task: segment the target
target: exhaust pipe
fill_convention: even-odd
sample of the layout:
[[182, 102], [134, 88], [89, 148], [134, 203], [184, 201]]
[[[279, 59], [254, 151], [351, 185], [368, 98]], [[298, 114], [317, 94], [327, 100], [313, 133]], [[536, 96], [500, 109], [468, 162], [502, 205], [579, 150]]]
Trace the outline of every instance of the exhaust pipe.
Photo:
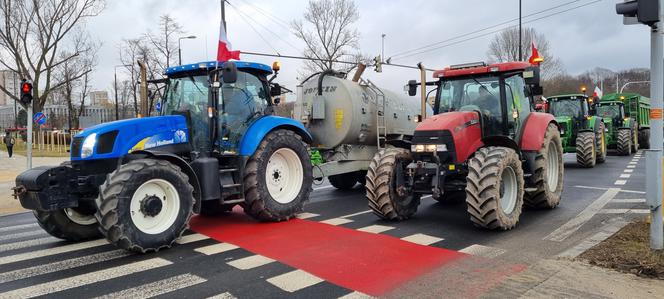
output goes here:
[[420, 83], [421, 89], [421, 114], [422, 120], [426, 119], [426, 70], [422, 63], [421, 62], [417, 64], [417, 66], [420, 70], [421, 76], [421, 85]]

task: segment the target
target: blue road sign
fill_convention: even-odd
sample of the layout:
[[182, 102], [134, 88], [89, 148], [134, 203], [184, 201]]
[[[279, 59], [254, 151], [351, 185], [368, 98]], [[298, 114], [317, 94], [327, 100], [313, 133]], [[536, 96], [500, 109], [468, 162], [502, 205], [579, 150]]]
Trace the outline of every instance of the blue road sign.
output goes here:
[[33, 120], [36, 124], [41, 125], [42, 125], [46, 123], [47, 117], [43, 112], [38, 112], [34, 114]]

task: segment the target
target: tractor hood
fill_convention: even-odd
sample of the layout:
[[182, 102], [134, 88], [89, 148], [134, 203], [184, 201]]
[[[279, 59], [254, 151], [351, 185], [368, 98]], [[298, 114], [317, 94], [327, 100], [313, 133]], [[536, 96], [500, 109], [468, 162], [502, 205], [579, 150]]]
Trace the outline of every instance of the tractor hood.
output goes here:
[[439, 114], [426, 119], [418, 125], [414, 133], [413, 139], [414, 143], [435, 144], [447, 144], [447, 151], [450, 151], [455, 162], [459, 163], [464, 161], [482, 145], [482, 133], [480, 123], [480, 115], [474, 111], [458, 111]]
[[71, 148], [71, 161], [98, 159], [118, 158], [132, 151], [186, 143], [190, 141], [185, 116], [173, 115], [171, 116], [164, 116], [128, 119], [101, 124], [86, 129], [75, 136], [72, 141]]

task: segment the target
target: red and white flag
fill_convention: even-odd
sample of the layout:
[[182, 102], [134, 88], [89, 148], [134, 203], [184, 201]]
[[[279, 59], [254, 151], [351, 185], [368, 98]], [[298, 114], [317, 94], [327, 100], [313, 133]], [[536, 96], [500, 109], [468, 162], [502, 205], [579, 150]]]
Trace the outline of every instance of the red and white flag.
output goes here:
[[604, 95], [603, 94], [602, 90], [598, 87], [596, 85], [593, 93], [593, 97], [600, 98]]
[[228, 41], [226, 31], [223, 20], [220, 23], [220, 29], [218, 46], [217, 55], [217, 61], [227, 61], [231, 59], [240, 60], [240, 51], [232, 51], [232, 47], [230, 42]]

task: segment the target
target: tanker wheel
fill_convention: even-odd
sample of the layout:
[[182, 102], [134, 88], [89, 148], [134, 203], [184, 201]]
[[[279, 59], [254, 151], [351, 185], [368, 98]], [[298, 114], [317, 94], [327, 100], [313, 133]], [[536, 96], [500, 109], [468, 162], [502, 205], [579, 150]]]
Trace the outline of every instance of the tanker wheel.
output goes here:
[[159, 251], [161, 249], [171, 247], [174, 241], [181, 236], [188, 226], [188, 222], [191, 217], [194, 203], [193, 188], [189, 182], [187, 175], [182, 172], [180, 168], [164, 160], [148, 159], [138, 159], [123, 165], [109, 175], [106, 181], [101, 187], [100, 196], [97, 201], [97, 211], [96, 216], [100, 224], [100, 229], [109, 241], [119, 247], [128, 250], [142, 253]]
[[648, 129], [644, 129], [640, 131], [639, 130], [640, 138], [639, 143], [643, 149], [648, 149], [650, 148], [650, 130]]
[[357, 183], [357, 177], [354, 172], [352, 173], [348, 173], [336, 175], [329, 176], [328, 179], [331, 185], [340, 190], [351, 190]]
[[304, 203], [309, 197], [313, 180], [312, 167], [307, 146], [297, 134], [289, 130], [278, 130], [268, 134], [260, 144], [253, 156], [248, 161], [244, 178], [245, 186], [245, 202], [243, 206], [246, 213], [261, 221], [282, 221], [290, 219], [303, 210]]
[[534, 171], [530, 178], [530, 182], [525, 186], [530, 189], [525, 192], [524, 201], [525, 205], [530, 208], [543, 209], [551, 209], [556, 207], [560, 203], [563, 187], [563, 178], [564, 170], [562, 145], [559, 132], [557, 128], [554, 124], [550, 124], [546, 131], [542, 146], [536, 153], [534, 165]]
[[473, 157], [469, 160], [466, 193], [467, 208], [471, 221], [477, 226], [489, 229], [508, 230], [516, 226], [522, 211], [524, 187], [523, 170], [519, 156], [513, 149], [502, 147], [491, 146], [478, 150]]
[[84, 211], [78, 208], [67, 208], [53, 211], [41, 211], [37, 210], [33, 212], [41, 228], [54, 237], [70, 241], [79, 241], [92, 239], [96, 239], [102, 237], [98, 227], [98, 223], [94, 216], [94, 212]]
[[597, 157], [596, 144], [595, 146], [596, 141], [595, 132], [578, 132], [576, 140], [576, 155], [577, 163], [583, 167], [587, 168], [591, 168], [595, 166]]
[[597, 150], [596, 159], [596, 163], [604, 163], [606, 160], [607, 153], [606, 136], [605, 128], [603, 123], [600, 123], [599, 128], [599, 132], [596, 133], [596, 146]]
[[201, 206], [200, 215], [208, 217], [219, 216], [227, 213], [231, 211], [236, 204], [223, 204], [218, 200], [207, 200], [201, 202]]
[[630, 155], [632, 146], [632, 141], [631, 130], [629, 129], [619, 129], [617, 135], [617, 151], [619, 155]]
[[413, 160], [412, 159], [410, 152], [404, 149], [398, 148], [387, 148], [376, 153], [371, 161], [367, 172], [365, 188], [369, 207], [377, 216], [383, 219], [397, 221], [408, 219], [414, 215], [420, 203], [420, 195], [416, 194], [407, 194], [405, 190], [397, 190], [396, 181], [397, 167], [404, 167]]

